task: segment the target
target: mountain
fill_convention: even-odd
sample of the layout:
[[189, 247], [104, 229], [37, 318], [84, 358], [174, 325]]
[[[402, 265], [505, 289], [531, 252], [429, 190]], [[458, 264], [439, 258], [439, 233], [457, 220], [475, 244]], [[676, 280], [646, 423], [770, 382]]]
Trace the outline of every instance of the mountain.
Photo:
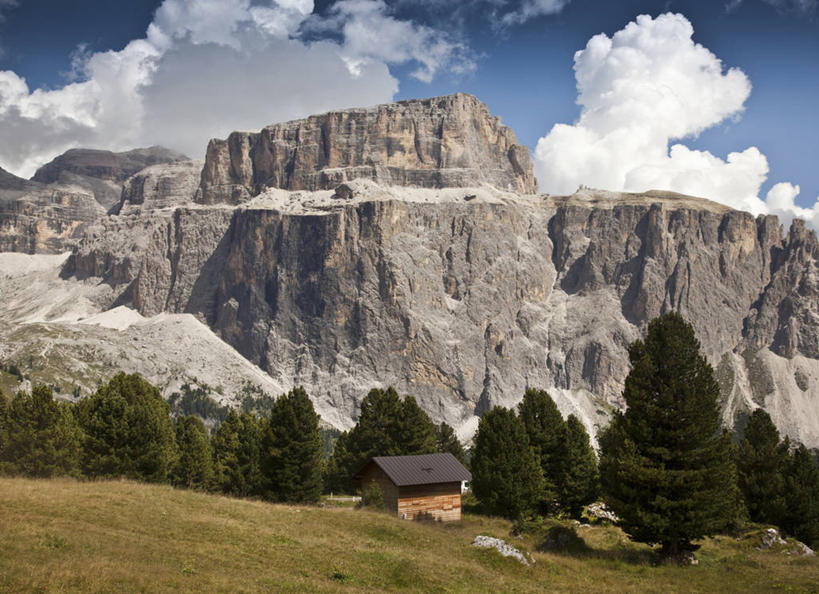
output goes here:
[[650, 319], [670, 309], [680, 311], [693, 325], [721, 383], [725, 424], [742, 426], [750, 410], [762, 405], [782, 431], [811, 447], [819, 447], [819, 287], [816, 235], [797, 220], [786, 234], [774, 216], [754, 217], [705, 199], [658, 191], [630, 194], [583, 188], [571, 196], [538, 195], [526, 148], [476, 98], [462, 94], [324, 114], [210, 142], [204, 165], [176, 163], [152, 166], [129, 178], [112, 215], [87, 223], [59, 274], [64, 285], [106, 287], [94, 296], [94, 312], [125, 306], [145, 317], [190, 314], [283, 389], [303, 384], [325, 420], [341, 428], [350, 426], [368, 389], [388, 384], [413, 395], [436, 420], [446, 420], [467, 437], [477, 427], [477, 416], [493, 405], [514, 406], [528, 385], [549, 389], [564, 414], [574, 412], [593, 430], [605, 424], [614, 408], [622, 406], [622, 386], [629, 369], [627, 345], [641, 336]]
[[69, 150], [39, 168], [31, 180], [48, 185], [56, 183], [78, 186], [92, 193], [100, 204], [107, 210], [119, 200], [121, 192], [121, 184], [132, 175], [148, 166], [163, 163], [170, 163], [189, 160], [184, 155], [160, 146], [135, 149], [123, 152], [78, 148]]

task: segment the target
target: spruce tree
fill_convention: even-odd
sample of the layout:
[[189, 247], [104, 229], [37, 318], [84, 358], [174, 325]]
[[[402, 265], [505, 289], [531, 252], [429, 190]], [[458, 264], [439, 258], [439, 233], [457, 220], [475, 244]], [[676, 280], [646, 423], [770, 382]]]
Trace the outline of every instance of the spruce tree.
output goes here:
[[401, 455], [411, 455], [433, 453], [437, 450], [436, 427], [427, 414], [418, 406], [417, 402], [413, 396], [407, 394], [402, 403], [402, 411], [399, 420], [400, 427], [398, 436], [399, 448]]
[[719, 390], [711, 367], [702, 355], [692, 327], [678, 313], [670, 313], [650, 322], [646, 339], [629, 345], [629, 356], [632, 368], [625, 382], [624, 396], [628, 408], [625, 413], [617, 414], [600, 440], [602, 451], [600, 471], [606, 503], [620, 517], [620, 525], [634, 541], [662, 544], [663, 555], [676, 556], [694, 548], [691, 541], [716, 533], [730, 525], [736, 519], [738, 502], [735, 467], [730, 454], [730, 438], [721, 430], [717, 401]]
[[226, 494], [243, 497], [260, 495], [263, 487], [261, 467], [261, 452], [264, 421], [252, 413], [239, 413], [235, 410], [230, 410], [225, 419], [214, 433], [211, 444], [213, 452], [216, 488]]
[[162, 482], [168, 479], [174, 467], [177, 453], [175, 441], [175, 433], [169, 407], [157, 389], [139, 375], [119, 373], [94, 393], [80, 401], [77, 406], [77, 416], [85, 435], [83, 446], [83, 470], [90, 477], [125, 477], [152, 482]]
[[466, 464], [466, 455], [463, 446], [457, 437], [453, 428], [445, 422], [441, 422], [436, 428], [436, 450], [441, 453], [450, 453], [458, 459], [462, 464]]
[[179, 453], [173, 476], [173, 484], [187, 488], [207, 490], [213, 486], [214, 476], [214, 470], [213, 455], [207, 430], [199, 417], [189, 415], [176, 419], [176, 441]]
[[804, 445], [800, 445], [792, 452], [787, 461], [784, 476], [786, 510], [782, 518], [781, 526], [787, 533], [812, 547], [819, 547], [819, 469], [809, 451]]
[[317, 502], [321, 494], [322, 482], [321, 473], [322, 451], [322, 441], [319, 429], [319, 418], [306, 392], [302, 388], [298, 387], [276, 399], [271, 411], [271, 415], [264, 434], [262, 456], [262, 468], [264, 475], [265, 487], [264, 496], [269, 499], [288, 502]]
[[329, 465], [332, 473], [328, 478], [328, 484], [335, 489], [352, 492], [357, 486], [351, 477], [373, 456], [386, 456], [409, 455], [432, 453], [436, 452], [435, 426], [413, 397], [407, 396], [403, 402], [394, 389], [390, 387], [385, 390], [373, 388], [362, 401], [360, 415], [357, 423], [346, 435], [342, 435], [337, 442]]
[[558, 495], [560, 478], [563, 472], [563, 464], [562, 459], [565, 451], [566, 433], [566, 424], [559, 410], [549, 394], [543, 390], [530, 388], [525, 391], [524, 396], [518, 407], [518, 414], [524, 426], [531, 446], [539, 459], [545, 483], [539, 506], [542, 513], [549, 513], [553, 511]]
[[49, 477], [61, 475], [74, 475], [78, 473], [80, 449], [82, 434], [68, 404], [55, 402], [51, 387], [40, 385], [34, 387], [31, 394], [18, 392], [6, 406], [4, 397], [0, 396], [0, 473], [15, 474], [37, 477]]
[[511, 409], [495, 407], [483, 415], [480, 420], [471, 461], [473, 479], [471, 488], [486, 513], [515, 520], [535, 511], [542, 495], [544, 481], [539, 461], [529, 442], [524, 425]]
[[752, 413], [745, 428], [744, 437], [736, 450], [736, 462], [738, 474], [738, 484], [744, 500], [751, 521], [780, 525], [786, 512], [784, 473], [787, 462], [788, 452], [781, 446], [779, 433], [767, 412], [760, 408]]
[[565, 444], [561, 458], [561, 468], [558, 484], [558, 501], [561, 508], [574, 518], [579, 517], [584, 506], [594, 502], [598, 496], [600, 487], [596, 456], [590, 444], [589, 436], [580, 420], [574, 415], [568, 415]]

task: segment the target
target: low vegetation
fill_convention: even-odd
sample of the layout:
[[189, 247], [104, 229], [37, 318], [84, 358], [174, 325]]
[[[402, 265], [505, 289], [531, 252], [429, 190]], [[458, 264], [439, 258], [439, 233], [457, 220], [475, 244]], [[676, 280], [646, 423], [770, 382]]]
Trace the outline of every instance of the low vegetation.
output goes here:
[[[784, 554], [785, 547], [759, 551], [760, 530], [703, 540], [697, 568], [659, 563], [655, 552], [646, 545], [632, 542], [617, 528], [605, 524], [574, 528], [580, 539], [566, 550], [543, 550], [548, 533], [555, 525], [573, 527], [573, 522], [549, 520], [517, 526], [503, 519], [472, 515], [452, 524], [407, 522], [381, 512], [344, 508], [271, 504], [129, 481], [80, 482], [69, 479], [44, 480], [0, 478], [0, 592], [62, 591], [243, 592], [266, 590], [289, 592], [322, 591], [358, 592], [382, 590], [476, 592], [674, 592], [815, 591], [819, 578], [818, 559]], [[478, 533], [497, 537], [532, 555], [536, 562], [528, 568], [493, 551], [470, 546]]]

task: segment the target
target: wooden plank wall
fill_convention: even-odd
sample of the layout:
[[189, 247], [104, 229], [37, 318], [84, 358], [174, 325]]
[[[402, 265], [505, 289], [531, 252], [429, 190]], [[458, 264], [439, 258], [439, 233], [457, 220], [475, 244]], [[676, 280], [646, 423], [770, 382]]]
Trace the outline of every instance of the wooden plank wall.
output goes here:
[[435, 484], [400, 487], [398, 497], [398, 516], [407, 519], [418, 519], [427, 518], [443, 521], [456, 521], [461, 519], [461, 482]]

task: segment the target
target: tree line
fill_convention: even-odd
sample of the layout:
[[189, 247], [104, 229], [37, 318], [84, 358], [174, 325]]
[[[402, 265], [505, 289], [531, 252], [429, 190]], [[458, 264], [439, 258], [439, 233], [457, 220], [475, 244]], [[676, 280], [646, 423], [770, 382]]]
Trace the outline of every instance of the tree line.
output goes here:
[[75, 404], [55, 401], [50, 386], [35, 386], [30, 394], [19, 392], [8, 402], [0, 396], [0, 473], [38, 477], [66, 475], [94, 479], [125, 478], [219, 492], [239, 496], [254, 496], [276, 501], [317, 502], [322, 490], [322, 440], [319, 428], [319, 418], [306, 392], [298, 387], [275, 399], [267, 418], [248, 412], [229, 411], [211, 437], [201, 419], [191, 414], [172, 418], [170, 406], [162, 397], [158, 389], [137, 374], [121, 373]]
[[[472, 448], [466, 452], [447, 423], [435, 424], [410, 395], [401, 397], [393, 388], [371, 390], [362, 401], [356, 426], [338, 436], [329, 457], [322, 456], [329, 446], [307, 392], [298, 387], [276, 398], [256, 394], [253, 406], [239, 411], [211, 406], [204, 394], [190, 389], [171, 399], [176, 417], [157, 389], [138, 375], [119, 374], [75, 404], [56, 402], [49, 387], [39, 386], [8, 401], [0, 395], [0, 473], [44, 477], [62, 475], [92, 478], [122, 477], [277, 501], [315, 502], [323, 492], [355, 492], [354, 475], [371, 457], [450, 452], [472, 469], [472, 489], [483, 512], [516, 520], [536, 515], [579, 517], [585, 505], [601, 498], [619, 518], [619, 524], [633, 540], [661, 544], [665, 555], [678, 555], [696, 548], [692, 541], [730, 528], [745, 520], [774, 524], [808, 544], [819, 545], [819, 470], [808, 449], [781, 439], [768, 414], [759, 409], [750, 416], [741, 442], [721, 427], [718, 406], [719, 389], [691, 326], [678, 314], [670, 313], [650, 322], [646, 337], [629, 346], [631, 370], [624, 385], [625, 412], [616, 413], [610, 425], [599, 434], [599, 463], [582, 422], [572, 414], [565, 421], [548, 392], [528, 388], [516, 410], [494, 407], [481, 417]], [[200, 417], [178, 412], [182, 410], [207, 411], [222, 420], [210, 436]]]

